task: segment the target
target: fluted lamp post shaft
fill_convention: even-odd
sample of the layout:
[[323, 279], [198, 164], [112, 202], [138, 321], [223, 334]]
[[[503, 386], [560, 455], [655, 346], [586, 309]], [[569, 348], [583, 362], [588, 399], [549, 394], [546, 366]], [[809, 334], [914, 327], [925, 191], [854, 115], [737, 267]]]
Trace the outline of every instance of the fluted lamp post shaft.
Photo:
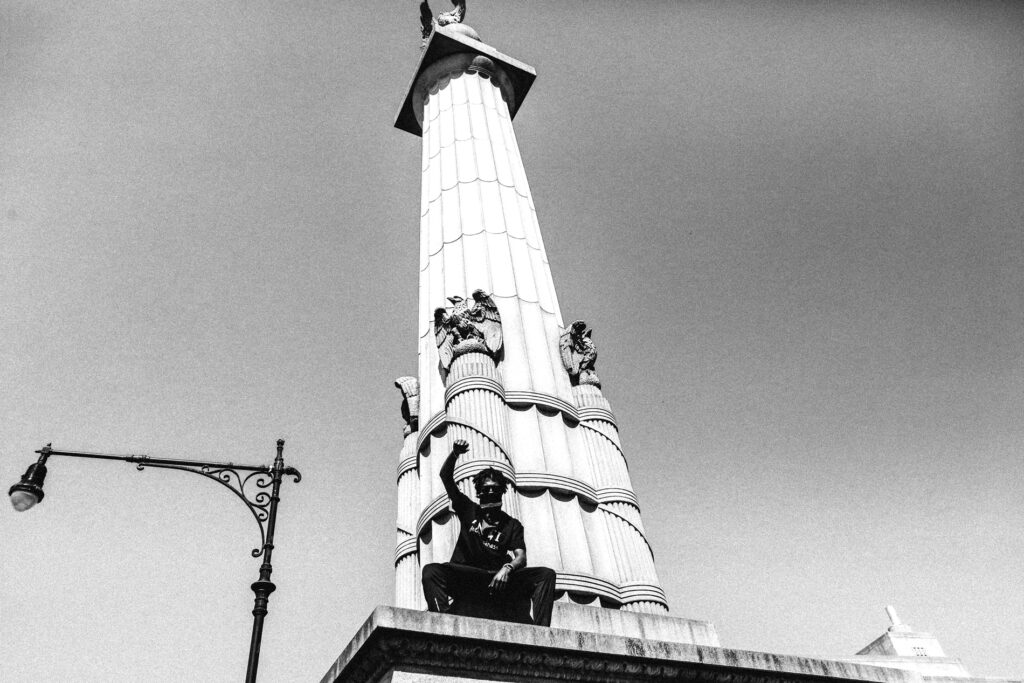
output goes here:
[[268, 612], [269, 596], [277, 587], [270, 579], [273, 569], [271, 563], [274, 535], [281, 483], [284, 476], [293, 476], [296, 483], [302, 479], [298, 469], [284, 466], [283, 454], [284, 440], [277, 440], [277, 456], [272, 466], [209, 462], [180, 459], [156, 458], [144, 455], [121, 455], [54, 450], [50, 444], [35, 452], [39, 454], [38, 461], [29, 467], [19, 482], [10, 488], [9, 495], [13, 506], [18, 512], [28, 510], [43, 499], [43, 485], [47, 472], [46, 463], [49, 457], [58, 456], [121, 461], [135, 463], [138, 470], [149, 468], [173, 469], [195, 473], [217, 482], [229, 489], [247, 506], [259, 525], [261, 536], [261, 546], [252, 550], [252, 557], [262, 557], [258, 580], [251, 585], [256, 598], [252, 612], [254, 618], [245, 683], [255, 683], [259, 660], [264, 620]]

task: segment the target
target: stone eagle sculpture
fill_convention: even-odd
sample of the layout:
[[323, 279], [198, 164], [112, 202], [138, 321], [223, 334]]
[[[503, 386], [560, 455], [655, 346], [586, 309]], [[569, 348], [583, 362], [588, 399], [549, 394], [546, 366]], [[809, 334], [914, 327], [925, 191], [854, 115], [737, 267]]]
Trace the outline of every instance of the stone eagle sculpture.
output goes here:
[[597, 354], [596, 348], [591, 338], [592, 330], [587, 328], [586, 323], [578, 320], [573, 322], [560, 336], [559, 347], [563, 365], [569, 375], [573, 385], [588, 384], [601, 386], [595, 370]]
[[401, 414], [405, 422], [404, 433], [405, 437], [418, 430], [419, 406], [419, 383], [416, 377], [408, 376], [404, 376], [395, 379], [395, 386], [401, 391], [403, 398], [401, 409]]
[[447, 298], [453, 305], [448, 308], [440, 307], [434, 310], [434, 332], [442, 368], [446, 373], [455, 357], [471, 351], [480, 351], [495, 357], [502, 348], [502, 331], [500, 314], [491, 296], [478, 289], [472, 293], [473, 304], [457, 295]]
[[420, 14], [422, 29], [423, 46], [426, 42], [433, 30], [435, 26], [446, 26], [450, 24], [461, 23], [464, 21], [466, 10], [466, 0], [451, 0], [455, 8], [448, 12], [442, 12], [435, 19], [429, 6], [428, 0], [423, 0], [420, 4]]

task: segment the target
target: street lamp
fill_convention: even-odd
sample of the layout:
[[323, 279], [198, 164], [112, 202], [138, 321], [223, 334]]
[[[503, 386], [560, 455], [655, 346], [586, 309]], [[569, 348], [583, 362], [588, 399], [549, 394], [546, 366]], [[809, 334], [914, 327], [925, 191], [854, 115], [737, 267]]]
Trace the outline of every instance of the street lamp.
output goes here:
[[44, 496], [42, 488], [47, 470], [45, 464], [47, 455], [41, 455], [39, 460], [28, 468], [20, 481], [9, 489], [9, 495], [14, 509], [19, 512], [26, 511], [42, 500]]
[[46, 463], [50, 456], [60, 456], [133, 462], [140, 471], [148, 467], [179, 470], [195, 473], [222, 484], [242, 500], [252, 513], [260, 529], [261, 546], [252, 550], [252, 557], [263, 557], [258, 578], [251, 586], [255, 596], [253, 613], [254, 619], [245, 683], [255, 683], [259, 659], [264, 619], [268, 611], [269, 595], [277, 588], [270, 578], [272, 571], [271, 559], [280, 487], [284, 475], [293, 476], [296, 483], [302, 479], [299, 471], [293, 467], [285, 467], [283, 459], [284, 440], [277, 440], [277, 455], [272, 466], [256, 466], [174, 459], [156, 458], [144, 455], [118, 455], [53, 450], [50, 444], [35, 452], [41, 456], [8, 491], [14, 510], [21, 512], [31, 508], [44, 498], [42, 486], [47, 472]]

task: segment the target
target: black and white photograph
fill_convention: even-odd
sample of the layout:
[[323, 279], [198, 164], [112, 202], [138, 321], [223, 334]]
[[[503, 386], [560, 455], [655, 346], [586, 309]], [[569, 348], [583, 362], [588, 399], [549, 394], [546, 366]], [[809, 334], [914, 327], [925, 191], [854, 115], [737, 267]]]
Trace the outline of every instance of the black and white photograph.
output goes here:
[[473, 682], [1022, 683], [1024, 668], [1024, 3], [1007, 1], [655, 0], [128, 1], [58, 2], [0, 0], [0, 472], [10, 502], [0, 514], [0, 680], [42, 683], [468, 683]]

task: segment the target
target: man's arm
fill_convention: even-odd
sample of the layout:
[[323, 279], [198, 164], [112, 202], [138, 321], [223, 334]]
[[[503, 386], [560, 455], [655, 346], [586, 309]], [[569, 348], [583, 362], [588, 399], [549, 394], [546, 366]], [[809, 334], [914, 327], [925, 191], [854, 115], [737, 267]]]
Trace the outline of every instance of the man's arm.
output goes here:
[[466, 440], [455, 440], [451, 451], [442, 465], [439, 474], [441, 481], [454, 509], [458, 512], [462, 509], [471, 509], [472, 501], [459, 490], [454, 479], [454, 470], [458, 456], [469, 451], [469, 446]]
[[518, 530], [516, 536], [513, 540], [512, 550], [513, 558], [502, 566], [493, 578], [489, 585], [489, 589], [493, 592], [502, 592], [506, 587], [509, 577], [513, 572], [521, 569], [527, 566], [527, 556], [522, 531]]
[[513, 551], [514, 553], [514, 557], [507, 565], [514, 571], [521, 569], [527, 566], [527, 558], [525, 549], [517, 549]]

